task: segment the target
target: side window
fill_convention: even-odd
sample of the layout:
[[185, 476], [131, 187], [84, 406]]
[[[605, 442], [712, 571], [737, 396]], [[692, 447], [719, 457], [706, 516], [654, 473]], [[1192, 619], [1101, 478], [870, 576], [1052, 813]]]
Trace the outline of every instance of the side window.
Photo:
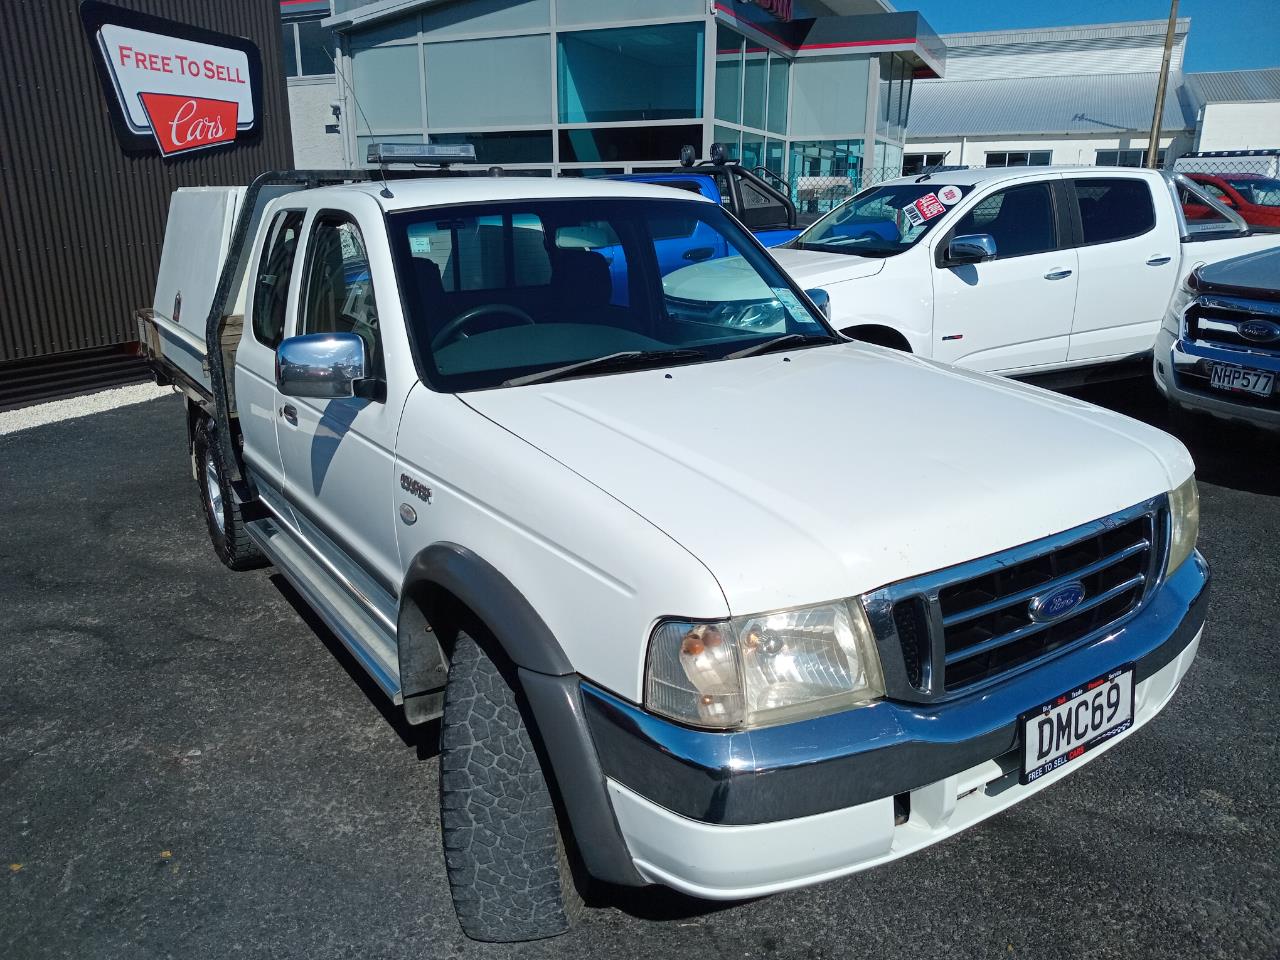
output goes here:
[[1238, 234], [1242, 231], [1238, 225], [1209, 205], [1207, 198], [1198, 192], [1205, 189], [1204, 184], [1196, 183], [1190, 187], [1184, 183], [1178, 183], [1179, 204], [1182, 208], [1188, 236], [1194, 239], [1201, 235], [1215, 235]]
[[744, 209], [777, 206], [781, 206], [774, 198], [765, 193], [748, 181], [743, 181], [740, 185]]
[[513, 216], [493, 215], [422, 222], [411, 226], [409, 234], [410, 250], [418, 273], [431, 272], [423, 263], [430, 260], [439, 276], [441, 292], [448, 294], [473, 291], [499, 290], [510, 287], [546, 286], [551, 281], [551, 262], [546, 247], [545, 231], [541, 219], [531, 214], [517, 214]]
[[732, 199], [731, 188], [728, 175], [726, 173], [717, 171], [711, 174], [716, 183], [717, 188], [721, 195], [721, 205], [727, 207], [732, 207]]
[[742, 205], [741, 218], [744, 224], [750, 227], [755, 227], [786, 222], [786, 209], [778, 200], [745, 178], [740, 178], [738, 183]]
[[1154, 229], [1156, 220], [1155, 211], [1149, 187], [1145, 181], [1125, 178], [1109, 179], [1081, 178], [1073, 181], [1075, 188], [1082, 230], [1082, 242], [1087, 245], [1111, 242], [1138, 237]]
[[269, 233], [265, 251], [259, 264], [252, 302], [254, 336], [260, 343], [273, 349], [280, 344], [283, 334], [288, 294], [304, 214], [300, 211], [282, 211], [276, 216]]
[[983, 199], [959, 221], [952, 235], [988, 234], [996, 241], [997, 260], [1049, 251], [1057, 247], [1053, 207], [1050, 184], [1034, 183], [1006, 189]]
[[630, 303], [630, 278], [626, 246], [609, 220], [583, 220], [558, 226], [555, 231], [555, 261], [552, 273], [557, 289], [557, 300], [571, 309], [588, 305], [627, 307]]
[[1226, 193], [1218, 186], [1212, 182], [1202, 181], [1197, 181], [1206, 192], [1217, 199], [1225, 202], [1229, 199]]
[[355, 333], [365, 341], [369, 369], [374, 376], [380, 376], [383, 369], [377, 311], [366, 249], [358, 227], [351, 221], [339, 216], [321, 214], [315, 221], [312, 229], [301, 332], [309, 334], [335, 332]]

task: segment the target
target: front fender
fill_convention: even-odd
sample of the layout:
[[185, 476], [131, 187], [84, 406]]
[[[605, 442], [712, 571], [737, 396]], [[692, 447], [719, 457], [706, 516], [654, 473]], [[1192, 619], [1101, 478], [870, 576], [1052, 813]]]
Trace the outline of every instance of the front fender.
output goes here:
[[[431, 545], [420, 551], [409, 564], [401, 594], [405, 598], [414, 597], [424, 587], [440, 588], [454, 596], [476, 616], [495, 637], [510, 661], [518, 667], [541, 674], [564, 676], [574, 673], [571, 663], [550, 629], [522, 593], [495, 567], [469, 549], [456, 543], [444, 542]], [[405, 678], [415, 678], [423, 664], [431, 659], [430, 652], [416, 648], [436, 643], [434, 638], [420, 631], [411, 631], [409, 635], [400, 637], [400, 661], [402, 684], [408, 696], [411, 692]]]

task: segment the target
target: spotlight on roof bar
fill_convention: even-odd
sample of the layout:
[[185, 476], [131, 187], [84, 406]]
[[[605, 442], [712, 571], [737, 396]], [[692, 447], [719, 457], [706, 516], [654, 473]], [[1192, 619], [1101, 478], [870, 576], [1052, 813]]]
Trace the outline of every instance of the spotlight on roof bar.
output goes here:
[[475, 146], [471, 144], [454, 144], [372, 143], [368, 145], [367, 162], [371, 164], [383, 165], [395, 163], [400, 164], [430, 165], [444, 167], [457, 163], [476, 162]]

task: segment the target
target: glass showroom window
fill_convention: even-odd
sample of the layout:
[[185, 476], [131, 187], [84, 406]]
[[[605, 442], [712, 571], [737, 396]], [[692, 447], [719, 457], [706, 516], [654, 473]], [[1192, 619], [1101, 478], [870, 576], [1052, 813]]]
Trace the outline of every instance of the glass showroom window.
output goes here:
[[762, 166], [779, 175], [783, 174], [786, 154], [784, 140], [771, 138], [768, 134], [786, 135], [791, 63], [785, 58], [749, 41], [739, 33], [719, 24], [717, 28], [715, 86], [715, 117], [719, 122], [713, 132], [714, 140], [724, 144], [729, 159], [739, 159], [743, 165], [752, 169]]
[[895, 178], [901, 175], [903, 151], [900, 145], [877, 140], [874, 150], [874, 167], [869, 177], [862, 183], [863, 187]]
[[902, 140], [907, 125], [913, 80], [911, 64], [903, 57], [895, 54], [879, 57], [879, 99], [877, 119], [877, 134], [891, 140]]
[[859, 138], [835, 141], [793, 141], [790, 147], [790, 176], [794, 199], [800, 212], [812, 214], [825, 213], [855, 192], [862, 179], [862, 159], [864, 144]]
[[286, 21], [282, 23], [283, 63], [286, 77], [315, 76], [330, 76], [334, 74], [335, 39], [332, 31], [321, 27], [319, 19]]
[[702, 114], [703, 84], [703, 25], [699, 23], [677, 23], [603, 30], [562, 31], [558, 35], [558, 110], [560, 123], [572, 124], [699, 119]]
[[353, 82], [359, 101], [359, 108], [356, 112], [357, 132], [379, 134], [421, 133], [424, 127], [420, 96], [421, 84], [419, 47], [415, 44], [353, 49], [351, 54]]
[[551, 37], [546, 34], [425, 43], [423, 47], [425, 71], [428, 129], [432, 131], [511, 126], [550, 125], [552, 118], [551, 77]]
[[1016, 151], [1014, 152], [987, 152], [986, 157], [986, 167], [1040, 166], [1052, 164], [1052, 151]]
[[559, 133], [559, 158], [562, 163], [608, 163], [636, 161], [670, 161], [679, 156], [682, 146], [700, 143], [703, 128], [699, 125], [687, 125], [646, 124], [595, 128], [560, 128]]

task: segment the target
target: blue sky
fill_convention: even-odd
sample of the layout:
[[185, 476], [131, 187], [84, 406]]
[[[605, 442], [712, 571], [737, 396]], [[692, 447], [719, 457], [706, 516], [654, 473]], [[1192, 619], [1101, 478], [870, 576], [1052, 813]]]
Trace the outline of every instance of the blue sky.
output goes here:
[[[1167, 19], [1170, 0], [1074, 0], [1070, 4], [1016, 0], [893, 0], [898, 10], [919, 11], [938, 33], [1018, 28], [1058, 26], [1133, 20]], [[1192, 24], [1187, 47], [1186, 69], [1194, 71], [1243, 69], [1280, 66], [1280, 0], [1181, 0], [1178, 16], [1191, 18]]]

